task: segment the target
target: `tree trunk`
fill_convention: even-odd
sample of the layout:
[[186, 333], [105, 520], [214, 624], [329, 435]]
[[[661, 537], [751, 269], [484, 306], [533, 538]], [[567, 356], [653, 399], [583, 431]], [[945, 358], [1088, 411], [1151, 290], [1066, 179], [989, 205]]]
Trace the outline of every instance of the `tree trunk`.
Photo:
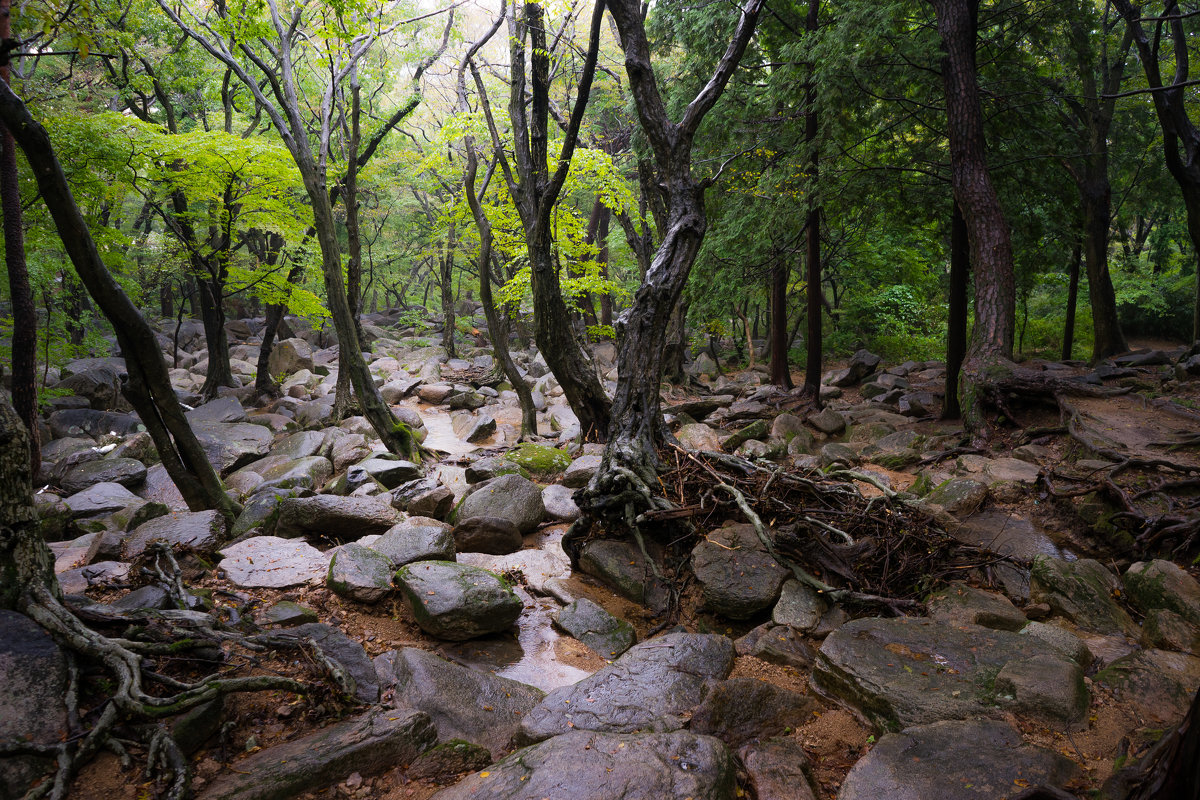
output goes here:
[[[820, 405], [820, 389], [823, 357], [822, 304], [822, 281], [820, 231], [820, 204], [815, 199], [815, 192], [810, 192], [806, 222], [806, 294], [807, 308], [806, 365], [802, 396], [807, 397], [815, 405]], [[814, 187], [819, 179], [819, 120], [816, 107], [816, 88], [811, 79], [806, 89], [805, 105], [807, 113], [805, 127], [805, 143], [809, 150], [810, 173], [809, 180]], [[819, 0], [809, 0], [805, 29], [815, 32], [818, 28]]]
[[1094, 154], [1084, 171], [1085, 176], [1079, 187], [1084, 219], [1085, 253], [1089, 295], [1093, 320], [1094, 340], [1092, 356], [1093, 363], [1129, 350], [1119, 324], [1114, 290], [1108, 266], [1108, 252], [1111, 205], [1111, 189], [1107, 175], [1107, 154], [1099, 155]]
[[770, 366], [771, 382], [781, 388], [790, 390], [792, 386], [788, 356], [790, 344], [787, 339], [790, 325], [786, 306], [789, 271], [782, 260], [777, 260], [772, 271], [770, 306]]
[[[25, 257], [24, 234], [15, 141], [6, 127], [0, 125], [0, 205], [2, 209], [6, 262], [12, 306], [13, 326], [11, 341], [11, 389], [13, 406], [29, 431], [29, 454], [32, 474], [36, 475], [40, 465], [36, 371], [37, 315]], [[0, 41], [11, 41], [10, 0], [0, 0]], [[0, 80], [7, 85], [11, 75], [6, 53], [0, 60]]]
[[989, 372], [999, 362], [1012, 362], [1015, 317], [1015, 287], [1010, 234], [987, 165], [982, 113], [975, 67], [975, 48], [978, 0], [931, 0], [936, 12], [939, 32], [946, 52], [943, 62], [953, 189], [966, 223], [975, 280], [975, 324], [961, 375], [960, 400], [967, 430], [978, 433], [984, 427], [978, 391], [990, 382]]
[[269, 366], [269, 361], [277, 332], [284, 315], [285, 304], [268, 304], [265, 314], [265, 325], [257, 362], [255, 389], [260, 392], [271, 393], [276, 391], [276, 385], [270, 373]]
[[[609, 251], [608, 238], [612, 213], [607, 206], [601, 204], [600, 216], [596, 238], [599, 246], [597, 257], [600, 277], [607, 281], [609, 277]], [[600, 316], [599, 321], [602, 326], [611, 326], [613, 318], [613, 305], [611, 292], [606, 291], [599, 295]]]
[[1064, 361], [1071, 360], [1073, 353], [1073, 344], [1080, 272], [1080, 265], [1083, 257], [1081, 242], [1077, 242], [1074, 247], [1069, 269], [1069, 281], [1063, 341], [1062, 357]]
[[0, 609], [21, 610], [29, 587], [36, 584], [43, 586], [59, 598], [61, 594], [54, 570], [54, 558], [41, 535], [33, 499], [29, 456], [30, 442], [27, 428], [4, 395], [0, 393]]
[[944, 398], [942, 418], [948, 420], [961, 418], [959, 398], [959, 379], [967, 348], [968, 308], [970, 277], [970, 246], [966, 223], [958, 203], [954, 200], [952, 209], [950, 247], [950, 265]]
[[453, 279], [454, 257], [456, 245], [456, 230], [453, 218], [449, 223], [439, 262], [440, 271], [441, 303], [443, 318], [443, 346], [447, 354], [451, 358], [457, 358], [455, 343], [456, 324], [453, 291]]
[[235, 387], [231, 366], [223, 303], [223, 281], [207, 273], [196, 275], [196, 282], [199, 290], [202, 321], [205, 331], [208, 359], [205, 381], [200, 391], [201, 397], [205, 400], [211, 400], [217, 396], [219, 387]]
[[187, 421], [174, 392], [163, 358], [148, 324], [104, 266], [94, 242], [74, 200], [45, 129], [30, 116], [23, 103], [6, 86], [0, 85], [0, 118], [10, 130], [25, 153], [67, 253], [92, 297], [113, 325], [130, 377], [125, 393], [153, 437], [164, 465], [191, 510], [216, 509], [232, 521], [239, 509], [228, 496]]
[[684, 361], [688, 346], [686, 324], [689, 301], [686, 291], [673, 309], [665, 339], [663, 362], [663, 378], [667, 381], [677, 385], [683, 384], [687, 378], [684, 368]]

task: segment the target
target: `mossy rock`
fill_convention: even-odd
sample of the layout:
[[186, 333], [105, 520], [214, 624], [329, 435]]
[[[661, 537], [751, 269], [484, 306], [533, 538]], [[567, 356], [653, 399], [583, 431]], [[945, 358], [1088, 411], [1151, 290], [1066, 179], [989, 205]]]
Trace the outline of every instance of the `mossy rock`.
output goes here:
[[509, 452], [506, 457], [508, 461], [516, 464], [534, 475], [552, 475], [563, 471], [571, 464], [571, 458], [564, 452], [555, 448], [526, 442], [520, 445]]

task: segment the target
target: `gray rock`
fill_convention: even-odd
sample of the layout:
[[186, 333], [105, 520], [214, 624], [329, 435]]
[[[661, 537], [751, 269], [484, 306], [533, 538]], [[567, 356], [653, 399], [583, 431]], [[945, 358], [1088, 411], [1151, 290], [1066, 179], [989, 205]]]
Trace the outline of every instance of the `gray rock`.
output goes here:
[[1138, 608], [1145, 613], [1155, 609], [1168, 609], [1195, 625], [1200, 625], [1200, 583], [1174, 562], [1163, 560], [1155, 560], [1148, 562], [1138, 562], [1130, 566], [1122, 578], [1129, 597]]
[[808, 631], [817, 627], [823, 614], [827, 611], [828, 605], [823, 598], [819, 596], [813, 588], [793, 578], [790, 578], [783, 583], [779, 598], [772, 612], [772, 621], [778, 625], [785, 625], [800, 631]]
[[[39, 744], [51, 745], [63, 740], [68, 734], [67, 711], [64, 704], [68, 686], [68, 672], [65, 654], [44, 629], [26, 616], [10, 610], [0, 610], [0, 675], [5, 676], [0, 682], [0, 742], [10, 742], [23, 739]], [[22, 797], [33, 781], [55, 768], [53, 760], [22, 757], [0, 758], [0, 797]]]
[[357, 539], [365, 535], [381, 534], [400, 521], [400, 515], [386, 500], [372, 497], [342, 497], [330, 495], [319, 495], [305, 498], [286, 498], [280, 502], [278, 522], [275, 529], [276, 535], [286, 538], [298, 537], [314, 534], [346, 539]]
[[856, 384], [876, 370], [881, 361], [880, 357], [864, 349], [854, 353], [846, 369], [827, 383], [842, 388], [846, 388]]
[[404, 773], [407, 780], [425, 781], [437, 784], [454, 783], [458, 777], [470, 772], [480, 770], [492, 763], [493, 759], [489, 750], [485, 748], [460, 739], [452, 739], [440, 743], [417, 758]]
[[497, 517], [476, 516], [465, 520], [453, 528], [454, 545], [457, 552], [468, 553], [483, 553], [501, 555], [515, 552], [522, 547], [523, 538], [519, 529], [510, 520]]
[[827, 407], [818, 412], [811, 414], [807, 418], [808, 423], [821, 432], [827, 435], [837, 435], [843, 432], [846, 426], [845, 418], [838, 412]]
[[268, 455], [273, 437], [271, 430], [265, 426], [247, 423], [195, 422], [191, 426], [213, 467], [221, 474], [227, 474]]
[[[994, 678], [1010, 662], [1057, 654], [1053, 648], [1034, 637], [969, 625], [950, 625], [923, 618], [865, 619], [850, 621], [826, 637], [813, 668], [813, 681], [822, 692], [857, 709], [877, 726], [889, 730], [941, 720], [994, 715], [1018, 701], [999, 696]], [[1060, 698], [1073, 697], [1078, 689], [1073, 676], [1060, 675], [1041, 689]]]
[[309, 623], [296, 626], [280, 634], [300, 639], [311, 639], [325, 657], [339, 664], [354, 681], [354, 694], [362, 703], [376, 703], [379, 699], [379, 679], [371, 661], [360, 644], [335, 627], [322, 623]]
[[745, 768], [756, 800], [816, 800], [809, 782], [806, 773], [808, 759], [801, 743], [793, 738], [779, 738], [747, 744], [739, 750], [739, 756]]
[[89, 409], [68, 409], [52, 413], [47, 421], [54, 438], [79, 437], [87, 436], [95, 439], [110, 433], [124, 435], [136, 432], [142, 427], [137, 417], [131, 414]]
[[466, 467], [465, 478], [468, 484], [477, 484], [502, 475], [519, 475], [526, 478], [530, 477], [528, 471], [516, 463], [510, 462], [500, 456], [492, 456], [479, 459]]
[[301, 459], [319, 455], [325, 442], [325, 433], [318, 431], [299, 431], [285, 437], [272, 447], [272, 456], [290, 460]]
[[170, 608], [170, 598], [165, 589], [157, 585], [147, 585], [134, 590], [109, 604], [114, 608], [131, 611], [146, 609], [158, 610]]
[[438, 733], [427, 715], [419, 712], [400, 712], [383, 708], [375, 708], [365, 713], [299, 738], [255, 753], [235, 764], [235, 770], [220, 774], [198, 796], [198, 800], [289, 800], [310, 791], [322, 789], [344, 780], [352, 773], [370, 775], [393, 769], [396, 765], [409, 763], [436, 744]]
[[401, 708], [420, 709], [432, 718], [442, 739], [462, 739], [484, 747], [496, 754], [506, 751], [524, 716], [544, 698], [544, 693], [534, 687], [446, 661], [431, 653], [414, 648], [406, 648], [381, 654], [374, 662], [381, 684], [391, 689], [392, 703]]
[[185, 413], [188, 422], [194, 427], [198, 423], [235, 423], [244, 422], [247, 417], [246, 412], [237, 397], [228, 396], [214, 399]]
[[163, 540], [175, 548], [188, 548], [203, 551], [214, 551], [226, 537], [227, 525], [224, 517], [214, 510], [198, 512], [177, 512], [153, 519], [137, 527], [122, 543], [122, 555], [125, 560], [131, 560], [142, 553], [152, 540]]
[[380, 387], [380, 394], [386, 403], [393, 405], [397, 403], [422, 384], [422, 379], [418, 377], [398, 377], [391, 380]]
[[455, 544], [452, 527], [435, 519], [413, 516], [389, 529], [369, 547], [387, 557], [396, 568], [413, 562], [430, 560], [453, 561], [455, 556]]
[[707, 679], [723, 680], [731, 671], [735, 654], [732, 641], [721, 635], [673, 633], [636, 645], [609, 666], [573, 685], [555, 689], [522, 721], [522, 735], [529, 741], [538, 741], [567, 732], [572, 729], [618, 733], [637, 731], [670, 731], [682, 728], [687, 719], [708, 693]]
[[467, 520], [475, 516], [498, 517], [509, 520], [524, 534], [533, 531], [545, 518], [545, 508], [539, 487], [531, 481], [518, 475], [503, 475], [489, 481], [464, 499], [457, 513], [458, 520]]
[[232, 474], [226, 483], [232, 484], [242, 475], [249, 473], [259, 476], [261, 480], [258, 485], [274, 488], [297, 488], [318, 489], [332, 474], [332, 465], [328, 458], [320, 456], [311, 456], [294, 459], [290, 457], [272, 455], [251, 464]]
[[455, 498], [453, 490], [445, 486], [437, 486], [415, 496], [409, 504], [407, 510], [413, 515], [441, 520], [445, 520], [453, 510]]
[[291, 601], [281, 601], [271, 605], [263, 611], [259, 619], [259, 623], [265, 625], [278, 625], [286, 628], [308, 623], [314, 623], [318, 621], [318, 617], [316, 611], [310, 608]]
[[284, 588], [318, 582], [326, 578], [330, 559], [304, 541], [268, 536], [250, 538], [223, 548], [221, 552], [223, 556], [220, 567], [232, 583], [243, 588]]
[[972, 587], [962, 582], [952, 582], [948, 587], [935, 593], [928, 601], [928, 613], [931, 618], [951, 624], [972, 624], [1001, 630], [1020, 631], [1028, 621], [1023, 612], [1018, 609], [1004, 596]]
[[689, 728], [693, 733], [712, 735], [734, 748], [756, 739], [778, 735], [811, 719], [812, 713], [820, 704], [812, 697], [754, 678], [732, 678], [716, 684], [693, 713]]
[[987, 486], [978, 481], [965, 478], [955, 478], [947, 481], [937, 486], [926, 498], [927, 502], [940, 506], [953, 515], [961, 517], [969, 515], [977, 511], [986, 500], [988, 495]]
[[1192, 655], [1162, 650], [1142, 650], [1117, 659], [1095, 675], [1094, 681], [1111, 688], [1119, 699], [1129, 704], [1134, 714], [1145, 724], [1163, 727], [1179, 723], [1188, 709], [1193, 695], [1200, 686], [1200, 658]]
[[1139, 633], [1137, 626], [1115, 599], [1115, 594], [1122, 588], [1119, 579], [1101, 563], [1092, 559], [1070, 561], [1042, 556], [1033, 559], [1030, 575], [1030, 596], [1033, 603], [1047, 603], [1054, 613], [1062, 615], [1082, 629], [1102, 633], [1122, 633], [1136, 638]]
[[589, 481], [601, 464], [602, 457], [597, 455], [583, 455], [571, 462], [563, 474], [561, 484], [566, 487], [573, 488], [583, 488]]
[[1030, 622], [1019, 632], [1023, 635], [1027, 635], [1039, 639], [1047, 644], [1059, 654], [1073, 661], [1086, 670], [1092, 663], [1092, 654], [1085, 643], [1076, 635], [1060, 627], [1039, 622]]
[[272, 529], [279, 505], [285, 497], [295, 497], [298, 490], [278, 489], [269, 489], [264, 491], [255, 492], [246, 502], [241, 513], [235, 521], [231, 529], [231, 537], [236, 539], [257, 528]]
[[347, 472], [348, 476], [351, 480], [362, 480], [351, 476], [351, 473], [359, 473], [379, 481], [386, 489], [393, 489], [405, 483], [421, 477], [421, 468], [414, 463], [408, 461], [389, 458], [377, 457], [365, 460], [349, 468]]
[[806, 670], [811, 667], [814, 659], [814, 652], [798, 631], [790, 626], [766, 623], [755, 628], [735, 642], [737, 654], [744, 656], [752, 656], [766, 662], [799, 670]]
[[1074, 661], [1055, 654], [1042, 654], [1023, 659], [1014, 659], [1005, 664], [995, 678], [995, 690], [997, 695], [1008, 700], [1005, 704], [1017, 712], [1053, 722], [1073, 725], [1082, 721], [1088, 710], [1089, 696], [1082, 667]]
[[101, 561], [66, 571], [58, 574], [58, 580], [65, 594], [81, 594], [88, 588], [94, 586], [106, 586], [110, 584], [126, 582], [130, 568], [129, 563], [114, 561]]
[[296, 338], [289, 338], [276, 343], [272, 349], [268, 361], [268, 370], [272, 376], [276, 377], [286, 374], [290, 375], [303, 370], [310, 370], [314, 368], [312, 345], [302, 339]]
[[409, 602], [418, 625], [427, 633], [438, 638], [460, 641], [504, 630], [511, 626], [520, 614], [523, 604], [503, 579], [485, 570], [446, 561], [422, 561], [404, 566], [396, 573], [395, 580]]
[[339, 595], [364, 603], [377, 603], [392, 591], [391, 580], [393, 566], [391, 560], [382, 553], [355, 543], [350, 543], [337, 548], [330, 562], [326, 583], [330, 590]]
[[546, 517], [552, 521], [567, 522], [573, 521], [579, 517], [581, 513], [573, 498], [574, 489], [558, 484], [548, 486], [542, 490], [542, 496]]
[[554, 624], [584, 644], [605, 659], [615, 659], [628, 650], [636, 640], [636, 634], [631, 624], [613, 616], [600, 606], [585, 598], [579, 598], [552, 616]]
[[145, 502], [119, 483], [101, 482], [66, 497], [64, 501], [72, 516], [76, 518], [111, 513], [131, 505]]
[[56, 389], [65, 390], [79, 397], [87, 399], [92, 409], [103, 410], [129, 408], [121, 392], [121, 383], [126, 374], [125, 361], [119, 358], [94, 358], [73, 360], [64, 368], [63, 377], [55, 386]]
[[1153, 648], [1189, 653], [1200, 652], [1200, 629], [1175, 612], [1165, 609], [1153, 609], [1146, 614], [1142, 627], [1143, 641]]
[[63, 490], [69, 494], [75, 494], [99, 483], [115, 483], [128, 487], [136, 486], [144, 482], [147, 472], [146, 466], [139, 461], [129, 458], [102, 458], [97, 460], [80, 463], [70, 468], [59, 482]]
[[717, 431], [706, 424], [700, 423], [683, 424], [676, 433], [676, 437], [684, 448], [691, 450], [721, 452], [721, 442]]
[[736, 789], [735, 762], [726, 747], [717, 739], [684, 732], [630, 735], [573, 732], [521, 750], [498, 763], [433, 796], [433, 800], [522, 800], [545, 797], [584, 800], [732, 800]]
[[790, 573], [770, 555], [759, 538], [754, 527], [748, 524], [732, 524], [712, 531], [696, 545], [691, 554], [691, 564], [693, 573], [701, 585], [705, 606], [711, 611], [735, 619], [745, 619], [772, 606], [779, 597], [781, 586]]
[[495, 433], [497, 427], [495, 419], [490, 414], [484, 413], [475, 414], [468, 411], [459, 411], [452, 416], [452, 428], [457, 438], [470, 443], [476, 443], [484, 441]]
[[1052, 751], [1024, 743], [1019, 733], [1005, 722], [986, 720], [944, 721], [911, 728], [884, 736], [849, 772], [838, 796], [839, 800], [929, 800], [998, 800], [1012, 796], [1019, 785], [1062, 787], [1077, 775], [1079, 770], [1069, 759]]
[[581, 571], [600, 580], [619, 594], [634, 602], [644, 605], [657, 612], [666, 608], [668, 594], [666, 585], [656, 576], [637, 545], [630, 541], [609, 539], [589, 541], [581, 550], [579, 564]]

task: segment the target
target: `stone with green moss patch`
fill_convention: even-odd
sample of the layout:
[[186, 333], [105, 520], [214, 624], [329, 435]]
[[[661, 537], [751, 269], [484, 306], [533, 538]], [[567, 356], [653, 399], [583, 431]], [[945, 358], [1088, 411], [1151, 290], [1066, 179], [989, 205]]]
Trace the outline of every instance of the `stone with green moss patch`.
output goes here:
[[1123, 577], [1123, 582], [1131, 601], [1144, 613], [1155, 609], [1166, 609], [1174, 612], [1193, 624], [1200, 624], [1200, 583], [1182, 568], [1172, 562], [1164, 560], [1155, 560], [1148, 562], [1137, 562], [1128, 569]]
[[446, 561], [420, 561], [406, 566], [396, 573], [395, 580], [409, 602], [418, 625], [427, 633], [438, 638], [459, 641], [505, 630], [513, 624], [520, 614], [523, 604], [503, 578], [486, 570]]
[[549, 475], [558, 473], [567, 469], [571, 462], [570, 457], [563, 451], [547, 446], [526, 442], [511, 450], [507, 455], [507, 460], [520, 466], [534, 475]]

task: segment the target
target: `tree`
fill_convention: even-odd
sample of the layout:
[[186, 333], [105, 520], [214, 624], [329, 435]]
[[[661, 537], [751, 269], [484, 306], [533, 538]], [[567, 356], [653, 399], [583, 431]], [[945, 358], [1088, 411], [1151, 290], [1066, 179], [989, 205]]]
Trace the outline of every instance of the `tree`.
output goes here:
[[[285, 14], [276, 0], [266, 0], [265, 17], [248, 4], [221, 4], [199, 13], [186, 6], [178, 10], [162, 0], [158, 4], [178, 28], [221, 63], [249, 90], [293, 157], [312, 206], [315, 237], [319, 246], [326, 296], [339, 343], [339, 370], [347, 370], [364, 415], [389, 451], [419, 461], [419, 446], [407, 425], [396, 419], [379, 393], [362, 352], [344, 278], [340, 243], [333, 212], [333, 198], [328, 176], [335, 112], [343, 96], [342, 88], [360, 62], [379, 41], [403, 23], [389, 23], [381, 13], [365, 6], [354, 13], [335, 13], [321, 20], [322, 8], [298, 5]], [[322, 36], [301, 37], [302, 25], [306, 20], [323, 30]], [[302, 73], [320, 81], [316, 86], [301, 82]]]
[[67, 254], [91, 296], [114, 327], [128, 373], [128, 382], [122, 390], [149, 431], [163, 464], [189, 507], [194, 510], [216, 509], [232, 521], [240, 508], [230, 499], [191, 428], [178, 401], [152, 331], [139, 312], [103, 264], [93, 238], [78, 209], [45, 129], [37, 122], [7, 85], [0, 82], [0, 120], [11, 132], [25, 154]]
[[629, 309], [617, 320], [618, 348], [618, 377], [608, 441], [599, 469], [579, 498], [585, 515], [563, 542], [573, 550], [594, 523], [612, 523], [620, 530], [637, 530], [636, 515], [650, 503], [659, 463], [658, 446], [669, 440], [659, 407], [664, 343], [670, 317], [679, 299], [706, 232], [705, 193], [713, 179], [696, 176], [692, 166], [692, 148], [701, 123], [718, 100], [738, 66], [755, 29], [764, 0], [751, 0], [743, 7], [731, 40], [706, 85], [686, 107], [679, 123], [670, 120], [654, 70], [640, 4], [634, 0], [614, 0], [609, 7], [619, 32], [629, 83], [641, 127], [652, 152], [666, 213], [658, 248]]
[[[1138, 52], [1143, 70], [1162, 131], [1163, 150], [1168, 171], [1178, 184], [1186, 210], [1188, 231], [1196, 260], [1196, 287], [1192, 339], [1200, 342], [1200, 130], [1190, 117], [1191, 93], [1187, 90], [1197, 82], [1189, 78], [1189, 50], [1191, 38], [1185, 28], [1185, 20], [1195, 15], [1185, 14], [1176, 0], [1165, 0], [1160, 15], [1143, 17], [1143, 6], [1135, 6], [1130, 0], [1114, 0], [1113, 4], [1127, 25]], [[1164, 27], [1172, 44], [1170, 57], [1165, 56], [1160, 49]], [[1174, 71], [1169, 82], [1163, 79], [1161, 63], [1165, 60], [1173, 65]], [[1155, 32], [1152, 39], [1142, 22], [1155, 23]], [[1134, 89], [1133, 94], [1143, 93]]]
[[977, 395], [980, 387], [992, 381], [992, 369], [1000, 362], [1011, 362], [1013, 352], [1015, 301], [1012, 248], [1009, 231], [987, 166], [982, 114], [974, 60], [975, 38], [971, 6], [974, 0], [932, 0], [946, 54], [943, 64], [953, 190], [965, 222], [975, 279], [975, 324], [963, 365], [962, 409], [968, 430], [979, 431], [983, 428], [982, 408]]
[[610, 425], [610, 405], [591, 358], [573, 330], [569, 312], [563, 298], [557, 264], [553, 258], [551, 237], [554, 209], [566, 181], [595, 72], [605, 0], [595, 0], [588, 44], [573, 106], [552, 174], [549, 161], [551, 72], [544, 8], [537, 1], [514, 6], [509, 19], [510, 70], [508, 114], [513, 136], [511, 165], [487, 99], [481, 96], [495, 155], [524, 228], [535, 308], [535, 336], [538, 347], [579, 420], [584, 438], [606, 439]]

